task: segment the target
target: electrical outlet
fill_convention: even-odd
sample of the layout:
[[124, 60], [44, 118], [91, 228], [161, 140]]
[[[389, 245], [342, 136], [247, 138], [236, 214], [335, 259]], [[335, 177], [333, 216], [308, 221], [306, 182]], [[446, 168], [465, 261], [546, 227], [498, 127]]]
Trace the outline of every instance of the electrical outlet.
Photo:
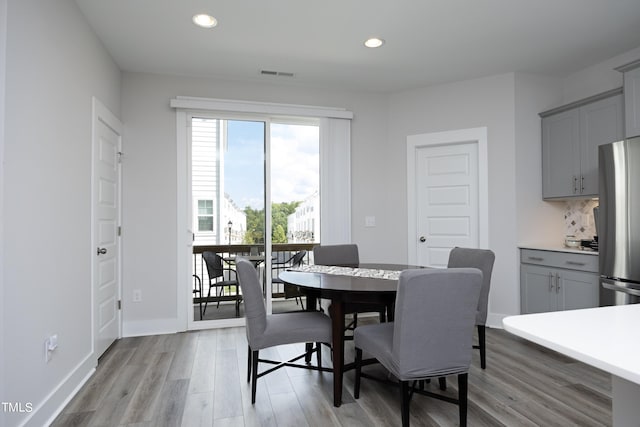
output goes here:
[[140, 289], [134, 289], [132, 295], [132, 301], [136, 303], [142, 301], [142, 293]]
[[51, 359], [53, 355], [53, 352], [57, 349], [58, 345], [58, 338], [57, 334], [56, 334], [49, 336], [45, 341], [45, 361], [48, 363]]

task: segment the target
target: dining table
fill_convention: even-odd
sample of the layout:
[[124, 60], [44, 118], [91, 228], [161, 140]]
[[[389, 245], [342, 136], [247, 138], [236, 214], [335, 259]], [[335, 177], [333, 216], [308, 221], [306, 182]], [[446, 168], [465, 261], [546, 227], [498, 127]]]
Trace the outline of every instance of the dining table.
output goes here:
[[283, 271], [279, 274], [279, 278], [285, 283], [299, 287], [307, 298], [307, 310], [315, 310], [319, 298], [330, 300], [329, 312], [332, 326], [333, 376], [334, 406], [338, 407], [342, 404], [343, 375], [345, 371], [354, 368], [354, 363], [344, 363], [344, 354], [345, 305], [351, 303], [369, 303], [384, 304], [386, 308], [388, 321], [393, 321], [394, 304], [401, 270], [427, 268], [427, 267], [399, 264], [373, 263], [362, 263], [355, 267], [341, 267], [309, 265]]

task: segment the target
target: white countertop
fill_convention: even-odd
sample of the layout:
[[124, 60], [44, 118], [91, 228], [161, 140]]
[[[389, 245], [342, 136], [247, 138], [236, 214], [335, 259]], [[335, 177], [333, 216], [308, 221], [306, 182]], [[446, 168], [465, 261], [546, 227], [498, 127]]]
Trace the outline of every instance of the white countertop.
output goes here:
[[542, 250], [559, 252], [574, 253], [590, 255], [598, 255], [598, 252], [589, 249], [569, 248], [565, 246], [560, 244], [555, 245], [551, 244], [550, 245], [534, 244], [530, 245], [528, 244], [522, 244], [518, 246], [521, 250], [522, 249]]
[[630, 305], [606, 307], [532, 314], [506, 317], [503, 321], [504, 329], [514, 334], [627, 380], [640, 385], [640, 304]]

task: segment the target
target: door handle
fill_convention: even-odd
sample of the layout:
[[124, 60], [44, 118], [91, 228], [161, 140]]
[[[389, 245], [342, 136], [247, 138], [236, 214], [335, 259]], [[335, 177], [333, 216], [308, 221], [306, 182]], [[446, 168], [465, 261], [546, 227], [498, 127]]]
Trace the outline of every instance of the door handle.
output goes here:
[[102, 255], [107, 254], [107, 249], [105, 248], [97, 248], [97, 255]]
[[419, 239], [419, 241], [424, 243], [425, 241], [426, 243], [426, 238], [423, 236], [422, 235]]

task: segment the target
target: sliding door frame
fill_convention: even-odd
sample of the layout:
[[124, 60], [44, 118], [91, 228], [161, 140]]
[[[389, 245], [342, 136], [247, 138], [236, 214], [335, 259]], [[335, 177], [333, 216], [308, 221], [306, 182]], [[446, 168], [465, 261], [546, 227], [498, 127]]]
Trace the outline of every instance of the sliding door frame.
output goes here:
[[[193, 306], [190, 295], [187, 291], [191, 282], [192, 248], [192, 231], [187, 227], [191, 220], [190, 167], [190, 130], [189, 117], [196, 115], [231, 120], [242, 120], [261, 121], [265, 123], [265, 250], [266, 254], [265, 271], [271, 271], [271, 243], [271, 155], [270, 126], [272, 122], [319, 119], [320, 127], [320, 155], [321, 243], [346, 243], [351, 241], [350, 176], [350, 123], [354, 113], [341, 108], [215, 99], [179, 96], [171, 100], [170, 106], [176, 109], [177, 159], [177, 262], [176, 293], [178, 330], [203, 329], [214, 327], [231, 327], [244, 325], [244, 319], [228, 319], [213, 321], [194, 321], [193, 316]], [[272, 305], [270, 295], [267, 299], [267, 310], [271, 313]]]

